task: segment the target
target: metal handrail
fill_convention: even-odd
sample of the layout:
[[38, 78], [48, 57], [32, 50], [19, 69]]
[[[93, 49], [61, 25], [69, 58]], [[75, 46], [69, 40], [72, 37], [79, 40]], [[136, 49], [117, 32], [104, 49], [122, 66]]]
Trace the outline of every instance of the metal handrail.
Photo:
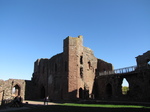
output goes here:
[[118, 74], [122, 74], [132, 72], [136, 70], [137, 66], [132, 66], [128, 67], [117, 69], [110, 71], [99, 72], [99, 76], [104, 75]]

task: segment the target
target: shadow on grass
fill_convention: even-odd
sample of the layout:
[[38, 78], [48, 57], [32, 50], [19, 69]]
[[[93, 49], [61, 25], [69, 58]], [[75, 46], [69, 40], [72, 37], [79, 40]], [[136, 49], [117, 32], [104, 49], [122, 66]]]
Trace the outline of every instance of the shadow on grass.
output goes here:
[[[27, 109], [23, 110], [15, 110], [15, 111], [16, 112], [150, 112], [150, 109], [146, 108], [108, 108], [104, 107], [106, 108], [102, 107], [84, 107], [72, 106], [56, 105], [50, 105], [46, 106], [41, 106], [34, 108]], [[7, 111], [8, 112], [14, 112], [14, 111]]]

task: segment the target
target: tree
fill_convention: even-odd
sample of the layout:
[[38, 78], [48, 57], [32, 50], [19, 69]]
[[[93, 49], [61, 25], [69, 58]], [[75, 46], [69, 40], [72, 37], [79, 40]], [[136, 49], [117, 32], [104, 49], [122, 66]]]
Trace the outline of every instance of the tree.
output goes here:
[[122, 94], [125, 95], [128, 93], [129, 89], [130, 88], [126, 86], [122, 86]]

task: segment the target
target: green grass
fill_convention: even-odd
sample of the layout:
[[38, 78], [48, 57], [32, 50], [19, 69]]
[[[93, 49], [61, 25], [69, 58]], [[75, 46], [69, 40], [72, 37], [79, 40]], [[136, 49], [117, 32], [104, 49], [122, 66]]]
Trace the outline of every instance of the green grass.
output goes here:
[[121, 105], [105, 104], [85, 104], [69, 103], [64, 103], [56, 105], [41, 106], [37, 106], [35, 109], [34, 106], [30, 106], [33, 108], [29, 109], [22, 110], [8, 111], [9, 112], [150, 112], [150, 108], [149, 106], [145, 106], [131, 105]]
[[106, 104], [83, 104], [69, 103], [63, 103], [65, 104], [61, 104], [59, 105], [68, 106], [73, 106], [86, 107], [97, 107], [110, 108], [150, 108], [150, 107], [143, 106], [135, 105], [120, 105]]

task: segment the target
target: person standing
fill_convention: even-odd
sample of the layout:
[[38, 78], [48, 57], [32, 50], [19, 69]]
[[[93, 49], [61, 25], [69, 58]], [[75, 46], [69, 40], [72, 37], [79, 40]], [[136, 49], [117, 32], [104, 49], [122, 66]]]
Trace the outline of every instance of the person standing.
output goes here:
[[48, 96], [44, 98], [44, 105], [48, 105], [49, 97]]

